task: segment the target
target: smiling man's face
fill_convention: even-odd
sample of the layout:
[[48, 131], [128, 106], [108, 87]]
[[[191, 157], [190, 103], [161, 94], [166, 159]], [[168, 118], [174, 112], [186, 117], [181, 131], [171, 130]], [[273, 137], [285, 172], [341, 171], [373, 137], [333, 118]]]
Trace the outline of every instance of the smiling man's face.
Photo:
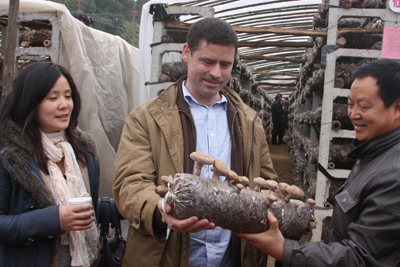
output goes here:
[[396, 106], [398, 101], [397, 101], [387, 109], [378, 93], [377, 79], [368, 75], [367, 77], [355, 79], [351, 87], [350, 93], [348, 97], [348, 115], [354, 125], [356, 138], [361, 141], [366, 141], [375, 138], [393, 130], [398, 127], [399, 121], [398, 123], [399, 112]]
[[188, 75], [186, 83], [186, 87], [189, 91], [199, 103], [207, 105], [212, 104], [221, 99], [219, 93], [228, 82], [231, 75], [233, 65], [235, 57], [235, 46], [230, 46], [208, 43], [203, 40], [196, 51], [191, 52], [187, 44], [184, 45], [182, 54], [184, 62], [187, 62]]

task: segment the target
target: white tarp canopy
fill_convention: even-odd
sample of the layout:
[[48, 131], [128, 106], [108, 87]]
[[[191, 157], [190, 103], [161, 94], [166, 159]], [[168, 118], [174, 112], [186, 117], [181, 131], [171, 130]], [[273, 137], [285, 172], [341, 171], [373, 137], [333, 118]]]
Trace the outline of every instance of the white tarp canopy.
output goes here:
[[[123, 125], [128, 114], [138, 103], [139, 65], [139, 50], [128, 43], [118, 36], [113, 35], [88, 27], [73, 17], [64, 5], [48, 1], [38, 0], [20, 0], [20, 12], [56, 12], [60, 26], [60, 53], [58, 62], [70, 71], [81, 94], [82, 104], [79, 120], [79, 127], [88, 132], [94, 137], [97, 147], [100, 160], [100, 196], [112, 196], [111, 191], [115, 157]], [[0, 15], [7, 15], [9, 11], [9, 0], [0, 0]]]

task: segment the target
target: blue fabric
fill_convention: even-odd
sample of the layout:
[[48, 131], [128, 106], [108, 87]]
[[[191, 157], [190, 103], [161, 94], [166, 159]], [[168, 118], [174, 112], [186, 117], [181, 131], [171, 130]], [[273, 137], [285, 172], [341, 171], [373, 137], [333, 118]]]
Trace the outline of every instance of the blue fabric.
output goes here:
[[[52, 253], [56, 255], [54, 237], [63, 233], [60, 221], [58, 205], [42, 208], [34, 197], [29, 193], [29, 189], [19, 184], [5, 168], [0, 160], [0, 266], [14, 267], [45, 266], [49, 266]], [[98, 190], [99, 186], [99, 160], [88, 152], [88, 170], [91, 190]], [[36, 162], [31, 155], [29, 161], [24, 163], [33, 175], [30, 178], [39, 180], [43, 184]], [[98, 192], [92, 192], [92, 197], [97, 199], [93, 203], [97, 203]], [[4, 148], [4, 144], [0, 144], [0, 151]], [[8, 163], [13, 166], [13, 162]]]
[[[210, 155], [215, 159], [220, 159], [226, 163], [229, 169], [231, 168], [231, 141], [227, 117], [227, 99], [222, 95], [221, 100], [209, 106], [200, 104], [190, 93], [185, 86], [185, 82], [183, 82], [183, 92], [185, 100], [188, 104], [195, 124], [197, 141], [196, 146], [196, 151], [205, 153]], [[229, 245], [231, 236], [231, 231], [217, 227], [215, 230], [206, 230], [196, 233], [190, 233], [190, 251], [189, 266], [193, 267], [200, 266], [216, 267], [217, 266], [232, 266], [231, 250]], [[202, 177], [210, 179], [212, 178], [211, 166], [204, 165], [201, 172]], [[220, 178], [225, 181], [225, 176]]]

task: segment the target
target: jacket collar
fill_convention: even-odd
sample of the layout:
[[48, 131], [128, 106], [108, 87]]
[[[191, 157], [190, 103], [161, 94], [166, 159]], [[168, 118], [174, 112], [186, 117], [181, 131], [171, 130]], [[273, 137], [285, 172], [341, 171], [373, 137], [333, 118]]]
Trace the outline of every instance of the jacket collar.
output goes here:
[[[39, 169], [32, 154], [33, 150], [33, 146], [31, 146], [31, 139], [26, 133], [22, 139], [21, 136], [21, 131], [22, 129], [11, 120], [9, 120], [6, 127], [5, 132], [4, 144], [2, 144], [1, 157], [1, 162], [4, 167], [16, 182], [25, 188], [39, 204], [42, 208], [55, 205], [54, 199], [52, 194], [46, 187], [40, 176]], [[96, 151], [93, 139], [87, 133], [77, 130], [79, 137], [79, 141], [86, 151], [96, 156]]]
[[400, 137], [399, 139], [400, 131], [400, 127], [399, 127], [385, 134], [380, 136], [364, 142], [360, 142], [357, 138], [353, 143], [357, 146], [347, 155], [353, 159], [360, 158], [373, 158], [378, 156], [382, 154], [386, 151], [400, 142]]
[[[226, 98], [228, 103], [227, 106], [227, 112], [232, 114], [236, 112], [238, 108], [244, 112], [254, 112], [254, 114], [248, 114], [254, 116], [257, 114], [253, 110], [244, 106], [242, 101], [239, 95], [231, 89], [227, 87], [224, 87], [221, 91], [220, 93], [224, 95]], [[176, 102], [179, 110], [182, 110], [191, 115], [189, 106], [187, 103], [184, 99], [183, 91], [182, 89], [182, 85], [183, 81], [187, 79], [187, 76], [184, 76], [180, 78], [176, 84], [178, 89]]]

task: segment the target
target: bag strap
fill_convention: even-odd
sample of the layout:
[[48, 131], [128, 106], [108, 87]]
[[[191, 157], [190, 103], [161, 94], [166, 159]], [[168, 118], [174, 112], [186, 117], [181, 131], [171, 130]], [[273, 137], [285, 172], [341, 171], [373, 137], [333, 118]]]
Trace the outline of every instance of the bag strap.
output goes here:
[[110, 198], [106, 197], [104, 197], [98, 200], [98, 217], [99, 215], [98, 221], [100, 224], [100, 236], [107, 237], [109, 233], [109, 228], [111, 213], [111, 207]]
[[121, 216], [120, 214], [113, 198], [110, 199], [111, 215], [111, 227], [114, 228], [115, 228], [116, 233], [120, 236], [122, 232], [121, 227], [120, 220]]

